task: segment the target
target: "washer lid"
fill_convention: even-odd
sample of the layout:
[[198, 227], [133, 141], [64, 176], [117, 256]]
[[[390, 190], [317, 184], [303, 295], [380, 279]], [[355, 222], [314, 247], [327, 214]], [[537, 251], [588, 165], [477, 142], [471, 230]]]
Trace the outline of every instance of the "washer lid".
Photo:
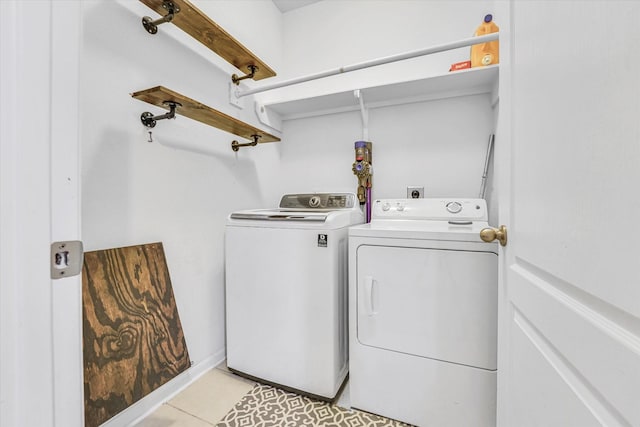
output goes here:
[[292, 228], [309, 227], [323, 227], [338, 228], [363, 223], [364, 216], [357, 202], [356, 195], [352, 193], [305, 193], [301, 194], [286, 194], [282, 197], [279, 208], [271, 209], [258, 209], [237, 211], [229, 214], [227, 225], [266, 227], [288, 227]]
[[348, 227], [352, 225], [360, 224], [364, 222], [364, 214], [358, 209], [349, 209], [326, 211], [315, 211], [276, 209], [269, 210], [260, 209], [258, 210], [245, 210], [232, 213], [228, 216], [227, 222], [227, 226], [270, 228], [310, 228], [335, 229]]
[[229, 219], [243, 220], [266, 221], [298, 221], [325, 222], [330, 212], [319, 212], [297, 211], [285, 210], [279, 209], [277, 210], [256, 210], [242, 211], [231, 213]]

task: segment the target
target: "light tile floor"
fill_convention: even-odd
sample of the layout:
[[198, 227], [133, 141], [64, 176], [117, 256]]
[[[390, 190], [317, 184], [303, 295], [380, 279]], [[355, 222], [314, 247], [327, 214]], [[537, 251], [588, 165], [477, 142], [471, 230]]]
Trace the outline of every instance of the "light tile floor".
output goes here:
[[[135, 425], [135, 427], [206, 427], [215, 426], [235, 405], [240, 399], [254, 387], [255, 382], [243, 378], [229, 371], [224, 363], [206, 373], [190, 386], [169, 401], [160, 406], [157, 410]], [[349, 388], [347, 383], [337, 401], [338, 406], [349, 408]]]
[[172, 399], [162, 405], [155, 411], [136, 425], [136, 427], [204, 427], [212, 426], [222, 419], [235, 404], [248, 392], [254, 387], [255, 382], [247, 380], [228, 371], [223, 364], [207, 372], [195, 382]]

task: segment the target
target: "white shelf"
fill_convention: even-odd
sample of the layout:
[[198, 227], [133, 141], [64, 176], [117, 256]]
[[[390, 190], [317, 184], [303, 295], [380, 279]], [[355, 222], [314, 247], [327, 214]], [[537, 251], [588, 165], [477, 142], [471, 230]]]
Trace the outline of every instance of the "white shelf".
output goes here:
[[349, 111], [355, 111], [360, 109], [358, 100], [354, 94], [354, 90], [359, 89], [364, 98], [366, 108], [374, 108], [454, 97], [486, 93], [497, 93], [499, 65], [494, 65], [486, 67], [467, 69], [429, 77], [421, 79], [363, 88], [357, 88], [306, 98], [289, 98], [276, 101], [268, 101], [262, 104], [257, 104], [256, 110], [260, 119], [264, 124], [279, 130], [281, 129], [281, 121]]

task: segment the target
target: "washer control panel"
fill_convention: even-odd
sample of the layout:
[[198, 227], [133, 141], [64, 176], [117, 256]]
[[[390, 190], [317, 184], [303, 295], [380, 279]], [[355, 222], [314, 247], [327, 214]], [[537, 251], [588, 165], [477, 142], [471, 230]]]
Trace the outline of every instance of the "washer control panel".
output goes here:
[[473, 221], [487, 221], [488, 217], [486, 201], [482, 199], [454, 199], [434, 198], [432, 199], [379, 199], [374, 202], [372, 216], [372, 220], [381, 219], [401, 219], [453, 221], [459, 223]]
[[327, 210], [353, 209], [356, 205], [356, 198], [354, 193], [310, 193], [308, 194], [288, 194], [283, 196], [280, 202], [279, 208], [284, 209]]

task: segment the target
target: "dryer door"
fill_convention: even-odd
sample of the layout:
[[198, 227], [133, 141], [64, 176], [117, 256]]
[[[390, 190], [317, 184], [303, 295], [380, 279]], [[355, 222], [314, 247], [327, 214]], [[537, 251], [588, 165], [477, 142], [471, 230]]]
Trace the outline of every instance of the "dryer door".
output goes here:
[[416, 248], [361, 245], [357, 250], [357, 336], [360, 344], [450, 362], [492, 370], [496, 370], [497, 318], [497, 257], [496, 253]]

